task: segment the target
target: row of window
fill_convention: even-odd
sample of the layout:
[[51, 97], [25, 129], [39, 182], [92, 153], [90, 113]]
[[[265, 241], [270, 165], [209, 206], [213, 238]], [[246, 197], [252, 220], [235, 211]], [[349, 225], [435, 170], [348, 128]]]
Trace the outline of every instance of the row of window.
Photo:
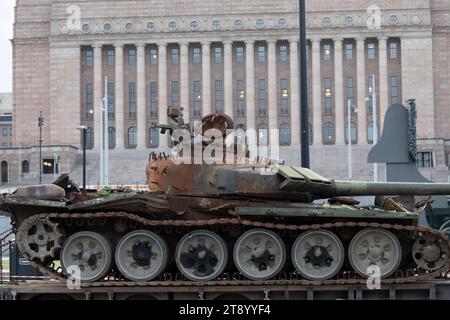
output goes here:
[[[279, 88], [280, 90], [280, 115], [289, 115], [289, 83], [287, 79], [281, 79]], [[236, 80], [236, 96], [237, 116], [245, 116], [245, 80]], [[265, 79], [258, 80], [258, 111], [259, 115], [266, 115], [267, 105], [267, 84]], [[128, 114], [129, 118], [136, 118], [137, 98], [136, 83], [131, 81], [128, 85]], [[224, 89], [222, 80], [215, 80], [214, 89], [214, 100], [216, 112], [224, 112]], [[201, 116], [201, 80], [193, 80], [193, 116]], [[158, 117], [158, 82], [152, 81], [150, 84], [150, 113], [151, 117]], [[85, 95], [86, 119], [93, 119], [93, 84], [87, 82]], [[115, 99], [114, 88], [114, 83], [108, 83], [107, 87], [108, 91], [108, 115], [110, 119], [114, 118]], [[180, 103], [180, 92], [179, 81], [172, 81], [171, 87], [172, 97], [171, 105], [178, 107]]]
[[[324, 113], [333, 113], [333, 90], [334, 86], [332, 78], [323, 78], [323, 84], [324, 88], [323, 91], [324, 99], [323, 103]], [[390, 94], [391, 104], [398, 103], [399, 101], [399, 84], [400, 78], [397, 76], [390, 76]], [[352, 77], [346, 77], [345, 80], [345, 87], [346, 101], [350, 100], [351, 103], [354, 104], [354, 81]], [[374, 105], [373, 96], [369, 94], [369, 113], [373, 113]], [[368, 88], [370, 94], [372, 89], [372, 79], [370, 76], [368, 79], [369, 86]]]
[[[333, 51], [333, 45], [330, 43], [323, 43], [323, 61], [332, 61], [334, 56]], [[377, 50], [375, 42], [369, 42], [367, 45], [367, 60], [375, 60], [377, 56]], [[344, 47], [344, 56], [346, 60], [354, 60], [354, 43], [346, 43]], [[245, 63], [245, 46], [238, 46], [235, 48], [236, 56], [236, 63], [241, 64]], [[214, 64], [223, 64], [223, 51], [222, 47], [214, 47], [213, 50]], [[261, 63], [267, 62], [266, 61], [267, 50], [265, 46], [256, 46], [257, 56], [257, 61]], [[135, 48], [129, 48], [127, 51], [127, 63], [130, 65], [136, 65], [137, 59], [137, 53]], [[180, 60], [180, 53], [179, 48], [170, 48], [170, 64], [179, 64]], [[398, 59], [398, 42], [389, 42], [389, 46], [388, 50], [390, 59]], [[193, 64], [201, 64], [201, 47], [194, 47], [192, 50], [191, 60]], [[284, 62], [288, 61], [288, 45], [281, 45], [279, 48], [279, 52], [278, 56], [280, 62]], [[150, 64], [158, 64], [158, 49], [154, 48], [148, 49], [148, 55]], [[111, 48], [107, 50], [106, 57], [106, 62], [108, 66], [113, 66], [115, 63], [115, 50]], [[86, 65], [91, 66], [93, 65], [93, 50], [86, 50]]]
[[[332, 61], [334, 56], [333, 51], [333, 47], [331, 43], [323, 44], [322, 56], [324, 61]], [[345, 60], [353, 60], [355, 55], [354, 54], [354, 43], [346, 43], [344, 47], [344, 54]], [[377, 52], [375, 43], [369, 42], [367, 45], [367, 49], [366, 51], [368, 60], [373, 60], [377, 58]], [[388, 53], [390, 59], [398, 59], [398, 42], [389, 42], [389, 55]]]
[[[127, 134], [127, 142], [129, 146], [137, 146], [137, 127], [129, 127]], [[157, 128], [151, 128], [149, 132], [149, 145], [155, 147], [159, 145], [159, 132]], [[86, 148], [93, 148], [94, 144], [94, 131], [92, 127], [88, 127], [86, 131]], [[114, 127], [108, 127], [108, 144], [110, 148], [114, 148], [116, 143], [116, 131]]]
[[[135, 48], [128, 48], [126, 57], [128, 65], [136, 65], [137, 61], [137, 54]], [[241, 64], [245, 63], [245, 47], [241, 46], [235, 47], [236, 57], [236, 63]], [[170, 58], [169, 60], [171, 64], [180, 64], [180, 53], [179, 48], [170, 48]], [[191, 60], [193, 64], [201, 64], [201, 48], [195, 46], [192, 50]], [[223, 51], [222, 47], [213, 47], [214, 55], [214, 64], [223, 64]], [[282, 44], [279, 48], [279, 62], [288, 62], [288, 46]], [[266, 62], [266, 46], [257, 46], [257, 61], [261, 63]], [[148, 55], [150, 63], [155, 65], [158, 64], [158, 49], [153, 48], [148, 51]], [[107, 49], [107, 57], [106, 62], [108, 66], [113, 66], [115, 63], [115, 50], [111, 48], [112, 49]], [[85, 59], [87, 66], [92, 66], [94, 61], [93, 50], [87, 50]]]
[[12, 136], [12, 127], [4, 127], [2, 130], [2, 136], [5, 137]]

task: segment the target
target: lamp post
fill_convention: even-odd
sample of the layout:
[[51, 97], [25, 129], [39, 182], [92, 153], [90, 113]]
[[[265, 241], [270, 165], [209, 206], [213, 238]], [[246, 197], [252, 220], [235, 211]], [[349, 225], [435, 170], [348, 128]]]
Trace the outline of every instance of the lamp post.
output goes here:
[[[349, 179], [351, 182], [352, 178], [352, 142], [351, 125], [351, 121], [352, 107], [354, 107], [351, 101], [351, 99], [348, 99], [348, 106], [347, 111], [348, 115], [347, 124], [348, 144], [348, 171]], [[357, 110], [355, 107], [355, 111]]]
[[83, 158], [83, 172], [82, 176], [83, 184], [83, 189], [86, 190], [86, 152], [87, 134], [87, 126], [82, 125], [82, 126], [77, 127], [82, 131], [82, 140]]
[[[369, 89], [370, 92], [372, 97], [372, 108], [373, 138], [373, 143], [374, 147], [378, 142], [378, 138], [377, 111], [377, 104], [376, 83], [376, 76], [372, 74], [371, 79], [371, 86]], [[374, 163], [373, 165], [374, 177], [374, 182], [378, 182], [378, 163]]]
[[44, 119], [42, 115], [42, 111], [40, 111], [39, 118], [38, 117], [39, 135], [39, 184], [42, 184], [42, 141], [42, 128], [44, 125]]
[[300, 48], [299, 52], [300, 68], [300, 85], [301, 103], [300, 107], [301, 113], [301, 162], [303, 167], [310, 168], [309, 136], [309, 126], [308, 103], [307, 71], [307, 50], [306, 27], [306, 0], [299, 0], [299, 44]]

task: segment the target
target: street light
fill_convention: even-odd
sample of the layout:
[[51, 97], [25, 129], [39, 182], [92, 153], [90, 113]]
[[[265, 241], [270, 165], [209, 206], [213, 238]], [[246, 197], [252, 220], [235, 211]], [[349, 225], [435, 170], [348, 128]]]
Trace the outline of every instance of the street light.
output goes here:
[[40, 111], [39, 118], [38, 117], [39, 136], [39, 184], [42, 184], [42, 141], [42, 128], [44, 125], [44, 118], [42, 115], [42, 111]]
[[[353, 112], [357, 113], [358, 112], [358, 108], [352, 103], [351, 99], [348, 99], [347, 108], [348, 119], [347, 120], [347, 129], [348, 149], [348, 170], [349, 180], [352, 180], [352, 142], [353, 144], [352, 137], [351, 116]], [[363, 100], [367, 103], [370, 100], [367, 97]]]
[[349, 179], [351, 182], [352, 178], [352, 143], [351, 122], [351, 116], [354, 110], [355, 114], [358, 110], [357, 107], [353, 105], [351, 99], [348, 99], [347, 109], [348, 117], [347, 121], [348, 147], [348, 169]]
[[82, 139], [83, 157], [83, 178], [82, 176], [83, 182], [83, 189], [86, 190], [86, 151], [87, 133], [87, 126], [82, 125], [77, 128], [77, 129], [82, 130], [82, 134], [83, 138]]

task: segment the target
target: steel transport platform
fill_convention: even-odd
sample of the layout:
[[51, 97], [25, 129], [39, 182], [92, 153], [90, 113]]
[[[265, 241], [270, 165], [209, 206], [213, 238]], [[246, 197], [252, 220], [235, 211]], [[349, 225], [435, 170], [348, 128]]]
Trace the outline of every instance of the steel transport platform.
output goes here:
[[248, 286], [200, 286], [196, 285], [188, 286], [122, 286], [89, 287], [78, 290], [70, 290], [66, 286], [54, 281], [33, 281], [24, 283], [0, 285], [0, 300], [7, 300], [141, 300], [450, 300], [450, 281], [443, 280], [439, 281], [382, 285], [381, 290], [369, 290], [366, 286], [344, 285], [338, 285], [315, 287], [296, 285]]

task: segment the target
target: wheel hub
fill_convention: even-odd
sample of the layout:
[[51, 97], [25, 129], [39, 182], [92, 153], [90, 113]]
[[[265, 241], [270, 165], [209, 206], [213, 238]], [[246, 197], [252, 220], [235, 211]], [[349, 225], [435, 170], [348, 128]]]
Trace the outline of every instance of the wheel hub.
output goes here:
[[333, 264], [332, 263], [334, 260], [326, 248], [322, 246], [312, 246], [307, 252], [304, 259], [307, 264], [311, 264], [313, 266], [317, 268], [325, 267], [329, 267]]
[[377, 246], [370, 246], [369, 251], [368, 249], [367, 255], [372, 262], [377, 262], [381, 260], [384, 256], [384, 250], [381, 248]]
[[254, 250], [254, 252], [251, 256], [251, 260], [255, 265], [258, 269], [260, 271], [264, 271], [266, 270], [268, 265], [273, 263], [275, 259], [274, 255], [270, 253], [270, 251], [264, 248], [260, 247], [259, 247]]
[[139, 242], [134, 245], [132, 249], [132, 253], [133, 259], [136, 263], [138, 266], [142, 267], [150, 265], [150, 260], [153, 255], [152, 252], [152, 247], [150, 246], [148, 241], [143, 241], [145, 242]]
[[198, 246], [198, 247], [190, 249], [188, 253], [181, 254], [181, 264], [186, 268], [190, 269], [194, 269], [198, 275], [203, 277], [208, 276], [214, 273], [216, 267], [218, 262], [217, 256], [210, 250], [203, 246]]

